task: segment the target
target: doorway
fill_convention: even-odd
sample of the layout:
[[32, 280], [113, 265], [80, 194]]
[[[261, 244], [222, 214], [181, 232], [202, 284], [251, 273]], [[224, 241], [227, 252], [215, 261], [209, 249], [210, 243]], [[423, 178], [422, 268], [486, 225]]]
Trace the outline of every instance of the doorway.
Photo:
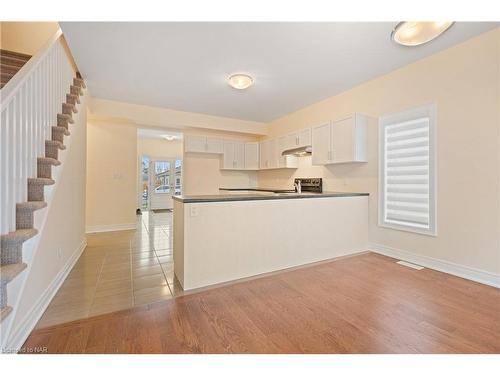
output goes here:
[[170, 158], [156, 158], [145, 155], [141, 155], [141, 169], [140, 173], [141, 179], [140, 201], [142, 210], [169, 210], [173, 209], [173, 196], [182, 194], [182, 157]]

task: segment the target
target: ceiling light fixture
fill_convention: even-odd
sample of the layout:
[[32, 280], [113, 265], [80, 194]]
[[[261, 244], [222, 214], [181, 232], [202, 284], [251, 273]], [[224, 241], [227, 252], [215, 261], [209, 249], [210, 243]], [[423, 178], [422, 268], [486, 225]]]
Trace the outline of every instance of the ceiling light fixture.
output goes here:
[[406, 21], [398, 23], [391, 34], [391, 39], [397, 43], [406, 46], [418, 46], [426, 43], [438, 37], [452, 26], [454, 22], [410, 22]]
[[254, 81], [252, 77], [246, 74], [237, 73], [239, 74], [234, 74], [229, 77], [228, 80], [229, 85], [234, 88], [240, 90], [245, 89], [253, 85]]
[[168, 141], [174, 141], [172, 140], [176, 139], [176, 137], [172, 135], [164, 135], [163, 138]]

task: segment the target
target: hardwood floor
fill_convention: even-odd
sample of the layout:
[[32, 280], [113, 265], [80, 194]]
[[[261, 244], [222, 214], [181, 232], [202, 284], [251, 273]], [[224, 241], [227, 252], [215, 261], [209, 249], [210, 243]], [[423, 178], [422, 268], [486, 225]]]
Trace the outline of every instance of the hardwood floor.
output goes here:
[[396, 264], [394, 259], [372, 253], [360, 255], [217, 288], [123, 311], [94, 317], [34, 331], [25, 343], [25, 348], [46, 348], [49, 353], [500, 353], [500, 290], [438, 272], [426, 269], [419, 271]]

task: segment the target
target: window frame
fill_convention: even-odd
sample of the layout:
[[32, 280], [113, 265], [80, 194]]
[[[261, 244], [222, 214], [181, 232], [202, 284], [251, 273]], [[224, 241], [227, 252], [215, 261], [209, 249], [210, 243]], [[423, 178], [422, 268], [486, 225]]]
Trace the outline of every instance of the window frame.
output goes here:
[[[378, 226], [391, 229], [432, 236], [437, 236], [437, 176], [436, 165], [437, 147], [436, 136], [437, 114], [437, 108], [435, 103], [431, 103], [426, 105], [379, 117], [379, 159], [378, 178], [379, 182], [378, 187]], [[429, 228], [420, 228], [409, 225], [399, 224], [385, 221], [385, 161], [385, 130], [386, 126], [406, 121], [416, 120], [423, 117], [429, 117], [429, 221]]]

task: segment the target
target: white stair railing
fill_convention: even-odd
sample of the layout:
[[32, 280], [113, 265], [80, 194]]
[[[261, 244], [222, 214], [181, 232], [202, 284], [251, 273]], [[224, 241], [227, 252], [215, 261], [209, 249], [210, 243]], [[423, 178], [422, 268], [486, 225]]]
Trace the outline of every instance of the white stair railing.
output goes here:
[[62, 112], [62, 103], [65, 102], [75, 75], [75, 71], [71, 55], [68, 54], [61, 30], [57, 32], [38, 53], [34, 55], [0, 91], [0, 107], [1, 111], [0, 122], [0, 234], [5, 234], [16, 230], [16, 203], [27, 201], [27, 178], [37, 178], [37, 157], [45, 157], [45, 140], [51, 139], [51, 127], [57, 125], [57, 114]]

